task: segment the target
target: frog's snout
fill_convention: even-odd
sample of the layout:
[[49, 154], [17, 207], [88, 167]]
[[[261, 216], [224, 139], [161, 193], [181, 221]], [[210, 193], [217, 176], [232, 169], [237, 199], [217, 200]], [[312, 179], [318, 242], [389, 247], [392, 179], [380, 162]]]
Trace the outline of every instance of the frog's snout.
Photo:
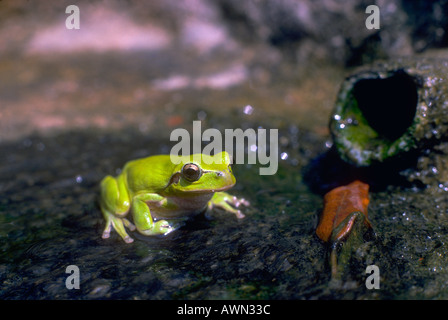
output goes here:
[[227, 169], [228, 170], [218, 171], [215, 172], [217, 179], [221, 180], [223, 184], [229, 187], [229, 188], [233, 186], [236, 182], [236, 180], [231, 171]]

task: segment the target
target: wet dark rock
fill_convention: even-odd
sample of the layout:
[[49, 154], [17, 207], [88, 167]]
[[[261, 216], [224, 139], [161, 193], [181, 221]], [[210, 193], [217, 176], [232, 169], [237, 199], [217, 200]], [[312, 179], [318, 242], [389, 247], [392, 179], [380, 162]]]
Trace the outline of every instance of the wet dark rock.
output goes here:
[[[315, 172], [312, 161], [331, 147], [327, 124], [338, 86], [346, 71], [337, 67], [446, 45], [444, 2], [429, 2], [419, 5], [393, 1], [382, 7], [381, 31], [370, 31], [364, 28], [366, 3], [362, 1], [183, 1], [146, 1], [77, 2], [84, 16], [80, 32], [70, 41], [60, 41], [67, 2], [37, 2], [32, 6], [26, 1], [0, 1], [0, 65], [2, 72], [0, 130], [0, 299], [319, 299], [446, 298], [447, 268], [447, 232], [445, 185], [436, 196], [427, 190], [410, 188], [398, 182], [373, 189], [369, 216], [377, 237], [354, 252], [349, 262], [347, 276], [332, 284], [326, 246], [313, 233], [322, 204], [320, 193], [311, 191], [304, 175], [306, 166]], [[136, 234], [133, 245], [126, 245], [114, 232], [108, 240], [100, 239], [104, 222], [96, 203], [99, 181], [107, 174], [113, 174], [131, 159], [170, 151], [169, 134], [176, 127], [191, 129], [192, 120], [202, 119], [203, 128], [278, 128], [281, 158], [277, 175], [260, 177], [257, 166], [243, 165], [234, 167], [238, 183], [231, 192], [252, 201], [244, 220], [239, 221], [217, 210], [209, 220], [199, 216], [168, 236], [150, 238]], [[381, 271], [381, 290], [367, 290], [364, 284], [366, 264], [377, 264]], [[343, 180], [353, 173], [340, 166], [315, 179], [317, 187], [330, 188], [332, 174]], [[80, 271], [80, 289], [68, 289], [66, 267], [77, 265]], [[155, 41], [135, 41], [148, 36]], [[331, 163], [335, 158], [327, 157], [324, 162]], [[132, 37], [122, 30], [135, 32]]]
[[[23, 150], [18, 143], [5, 144], [1, 147], [11, 155], [29, 155], [38, 164], [43, 157], [48, 161], [40, 163], [40, 170], [53, 172], [45, 183], [31, 185], [24, 189], [22, 184], [12, 184], [5, 194], [9, 201], [1, 210], [1, 278], [3, 284], [0, 293], [1, 299], [143, 299], [266, 298], [270, 299], [385, 298], [440, 298], [447, 295], [440, 281], [445, 281], [447, 219], [444, 214], [448, 210], [441, 196], [430, 200], [424, 192], [397, 189], [373, 193], [368, 216], [378, 237], [357, 249], [349, 262], [347, 275], [339, 283], [331, 282], [330, 267], [327, 263], [327, 249], [314, 234], [315, 223], [321, 206], [321, 196], [310, 193], [301, 181], [299, 169], [282, 161], [277, 175], [266, 179], [255, 174], [256, 168], [246, 169], [235, 167], [235, 173], [239, 182], [234, 192], [250, 199], [254, 207], [246, 210], [246, 218], [238, 221], [218, 210], [212, 214], [212, 220], [199, 216], [165, 238], [135, 235], [136, 241], [128, 246], [114, 233], [109, 240], [101, 240], [103, 220], [95, 202], [97, 183], [110, 168], [105, 168], [99, 156], [117, 140], [111, 135], [108, 143], [98, 137], [105, 133], [72, 132], [55, 138], [29, 137], [46, 144], [45, 151]], [[134, 141], [134, 145], [123, 145], [110, 154], [118, 168], [135, 146], [151, 144], [153, 148], [158, 145], [155, 141], [132, 130], [121, 132]], [[365, 269], [368, 264], [378, 265], [382, 273], [381, 290], [371, 292], [365, 288]], [[76, 162], [78, 150], [70, 148], [58, 153], [60, 145], [79, 145], [82, 140], [83, 154], [91, 154], [91, 165], [83, 170], [80, 162], [75, 167], [64, 161], [59, 161], [60, 157]], [[69, 290], [64, 286], [68, 275], [65, 268], [74, 264], [80, 268], [80, 289]], [[310, 134], [301, 133], [300, 144], [307, 150], [314, 149], [317, 154], [321, 148]], [[41, 172], [33, 167], [16, 166], [33, 180]], [[53, 188], [47, 188], [69, 178], [72, 183], [61, 183]], [[72, 178], [78, 175], [85, 177], [81, 183]], [[9, 166], [8, 161], [3, 158], [0, 167]]]
[[[340, 2], [324, 1], [300, 1], [286, 0], [273, 2], [267, 1], [224, 1], [218, 1], [218, 5], [234, 36], [250, 43], [257, 41], [271, 45], [289, 55], [298, 63], [305, 63], [308, 59], [316, 57], [327, 59], [346, 65], [358, 65], [381, 58], [390, 58], [420, 52], [429, 48], [447, 46], [446, 26], [448, 22], [446, 16], [441, 12], [446, 12], [447, 6], [446, 2], [432, 1], [421, 3], [404, 1], [370, 2], [356, 0]], [[368, 5], [377, 5], [380, 10], [380, 30], [368, 30], [364, 24], [369, 15], [365, 12]]]

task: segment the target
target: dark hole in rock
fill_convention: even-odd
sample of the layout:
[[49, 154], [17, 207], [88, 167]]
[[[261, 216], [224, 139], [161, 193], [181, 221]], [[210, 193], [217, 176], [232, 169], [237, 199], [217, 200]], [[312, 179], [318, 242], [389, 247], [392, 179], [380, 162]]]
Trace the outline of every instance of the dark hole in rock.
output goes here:
[[402, 136], [411, 125], [415, 116], [418, 98], [417, 85], [412, 77], [402, 71], [399, 71], [390, 77], [383, 79], [364, 79], [359, 81], [354, 85], [353, 92], [354, 98], [358, 101], [358, 106], [370, 126], [382, 137], [393, 141]]

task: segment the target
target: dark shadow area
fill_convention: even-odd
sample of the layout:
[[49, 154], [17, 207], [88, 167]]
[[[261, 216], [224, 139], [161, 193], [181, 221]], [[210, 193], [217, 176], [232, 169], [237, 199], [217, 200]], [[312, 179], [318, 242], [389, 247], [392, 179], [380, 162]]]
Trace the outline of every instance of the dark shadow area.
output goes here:
[[383, 79], [363, 79], [354, 84], [353, 91], [353, 95], [357, 102], [359, 108], [370, 126], [382, 136], [386, 139], [393, 141], [399, 138], [412, 124], [415, 116], [418, 98], [417, 87], [414, 78], [407, 75], [402, 69], [390, 77]]
[[415, 167], [417, 160], [417, 152], [409, 152], [405, 155], [390, 159], [382, 163], [377, 163], [367, 167], [356, 167], [342, 160], [334, 147], [327, 152], [317, 157], [310, 162], [308, 166], [304, 168], [304, 181], [312, 191], [322, 195], [339, 186], [345, 185], [355, 180], [359, 180], [369, 184], [371, 192], [383, 191], [389, 186], [393, 186], [412, 187], [410, 186], [425, 187], [420, 184], [413, 184], [399, 173], [403, 170]]

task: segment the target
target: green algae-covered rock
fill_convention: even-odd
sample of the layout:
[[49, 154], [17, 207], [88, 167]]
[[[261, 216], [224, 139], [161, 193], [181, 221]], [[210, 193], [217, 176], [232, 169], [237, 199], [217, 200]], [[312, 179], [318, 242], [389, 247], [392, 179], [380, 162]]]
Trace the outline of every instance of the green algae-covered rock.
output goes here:
[[411, 181], [418, 180], [426, 184], [437, 184], [443, 189], [448, 182], [448, 167], [447, 161], [448, 146], [448, 60], [406, 58], [394, 61], [377, 63], [371, 66], [358, 69], [343, 82], [330, 121], [330, 128], [335, 146], [342, 159], [358, 167], [362, 167], [383, 162], [393, 158], [416, 156], [416, 167], [401, 172]]

